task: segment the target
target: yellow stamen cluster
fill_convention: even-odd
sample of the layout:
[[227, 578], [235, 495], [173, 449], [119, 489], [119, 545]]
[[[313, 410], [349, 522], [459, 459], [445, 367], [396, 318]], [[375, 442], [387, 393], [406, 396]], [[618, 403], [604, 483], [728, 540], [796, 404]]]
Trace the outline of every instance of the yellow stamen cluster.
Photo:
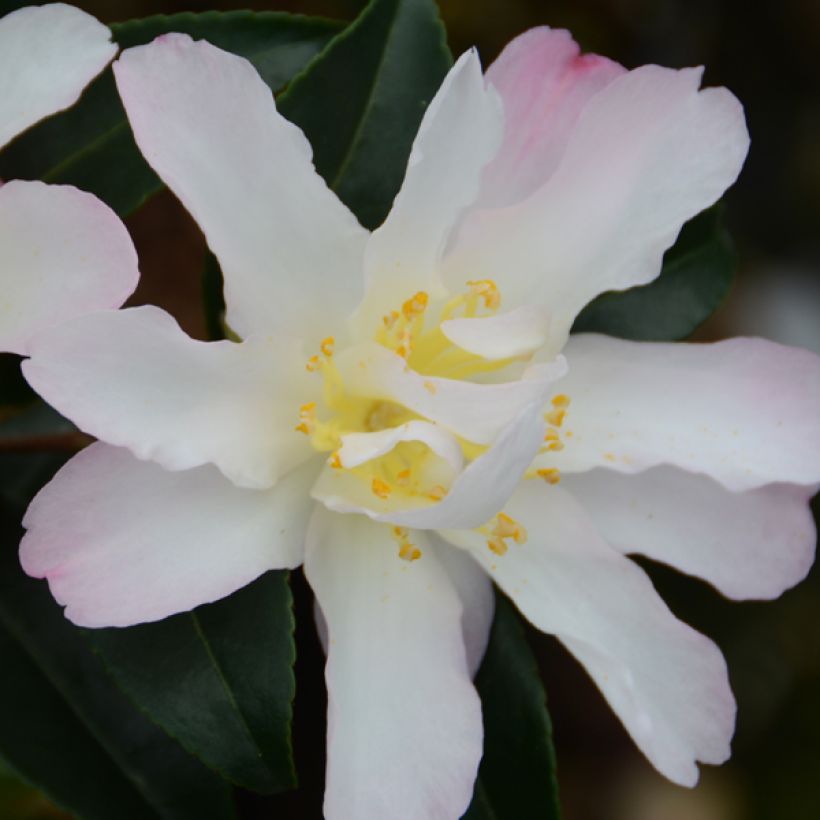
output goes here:
[[500, 306], [501, 302], [501, 297], [500, 292], [495, 282], [487, 279], [488, 280], [478, 280], [468, 281], [467, 284], [472, 294], [482, 299], [486, 308], [493, 311], [497, 310]]
[[399, 557], [403, 560], [410, 562], [416, 561], [421, 557], [422, 553], [409, 539], [409, 532], [405, 527], [394, 526], [392, 531], [394, 538], [399, 542]]
[[382, 499], [386, 499], [391, 495], [392, 489], [388, 483], [379, 477], [372, 477], [371, 488], [374, 495]]
[[502, 556], [508, 551], [507, 541], [511, 540], [517, 544], [524, 544], [528, 537], [526, 529], [521, 524], [505, 513], [499, 512], [486, 527], [479, 528], [479, 531], [487, 535], [487, 546], [495, 555]]
[[294, 429], [307, 435], [311, 435], [315, 430], [317, 421], [316, 416], [316, 402], [310, 402], [300, 406], [299, 418], [300, 422], [296, 425]]
[[558, 394], [551, 399], [552, 408], [544, 414], [544, 418], [546, 422], [550, 426], [546, 432], [544, 439], [544, 445], [541, 450], [542, 453], [550, 451], [556, 452], [564, 449], [564, 444], [561, 440], [559, 429], [561, 428], [566, 417], [568, 408], [570, 404], [570, 398], [564, 394]]
[[392, 310], [383, 317], [383, 327], [376, 339], [405, 359], [408, 359], [414, 347], [417, 338], [421, 331], [423, 323], [423, 318], [429, 302], [429, 296], [425, 291], [420, 291], [404, 302], [400, 311]]

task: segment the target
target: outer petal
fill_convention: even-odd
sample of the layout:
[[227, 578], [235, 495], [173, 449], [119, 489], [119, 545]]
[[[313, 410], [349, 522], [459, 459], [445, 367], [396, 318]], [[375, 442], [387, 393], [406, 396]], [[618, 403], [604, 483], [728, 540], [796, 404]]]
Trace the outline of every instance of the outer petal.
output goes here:
[[540, 187], [554, 171], [563, 155], [571, 131], [590, 98], [626, 70], [622, 66], [606, 58], [591, 54], [583, 55], [568, 31], [551, 29], [543, 25], [525, 32], [510, 42], [487, 71], [486, 79], [500, 94], [503, 100], [506, 127], [503, 144], [495, 159], [485, 171], [479, 203], [480, 207], [499, 207], [521, 201]]
[[183, 470], [213, 462], [236, 485], [258, 489], [272, 486], [278, 477], [306, 459], [312, 452], [304, 437], [293, 429], [300, 404], [311, 398], [318, 388], [304, 368], [305, 357], [298, 342], [283, 337], [249, 340], [240, 344], [226, 341], [206, 343], [189, 339], [170, 316], [157, 308], [148, 306], [86, 316], [39, 335], [23, 368], [28, 381], [40, 395], [83, 430], [111, 444], [128, 447], [138, 458], [154, 460], [169, 470]]
[[730, 492], [708, 478], [668, 467], [660, 467], [630, 476], [602, 469], [565, 477], [561, 485], [577, 498], [607, 541], [622, 552], [642, 554], [709, 581], [727, 596], [737, 599], [771, 599], [805, 578], [814, 560], [816, 530], [808, 503], [816, 488], [776, 483], [742, 493]]
[[413, 145], [404, 181], [385, 223], [373, 233], [366, 250], [367, 296], [359, 316], [362, 329], [369, 335], [379, 324], [383, 315], [419, 290], [440, 290], [438, 264], [450, 232], [464, 209], [472, 203], [478, 193], [482, 170], [494, 155], [502, 139], [503, 119], [500, 102], [494, 91], [485, 87], [477, 54], [474, 50], [464, 54], [451, 69], [426, 112]]
[[647, 65], [615, 79], [589, 99], [570, 134], [561, 161], [545, 185], [520, 204], [503, 209], [472, 212], [460, 233], [459, 243], [446, 262], [446, 285], [457, 286], [466, 277], [495, 279], [509, 305], [542, 304], [553, 314], [551, 353], [560, 348], [577, 312], [599, 292], [646, 283], [659, 274], [663, 254], [674, 242], [683, 223], [716, 200], [737, 177], [749, 144], [741, 106], [726, 89], [699, 90], [701, 70], [675, 71]]
[[389, 529], [357, 516], [339, 517], [318, 508], [309, 531], [304, 572], [317, 597], [329, 629], [329, 653], [326, 674], [329, 698], [328, 721], [328, 760], [324, 812], [328, 820], [423, 820], [461, 817], [470, 802], [482, 746], [480, 701], [470, 681], [461, 628], [462, 607], [458, 593], [433, 550], [421, 541], [424, 555], [411, 565], [399, 559]]
[[27, 574], [48, 579], [52, 593], [74, 623], [86, 627], [126, 626], [160, 619], [228, 595], [270, 569], [299, 566], [310, 504], [307, 490], [316, 470], [313, 463], [290, 474], [271, 490], [261, 491], [238, 489], [211, 466], [183, 472], [169, 472], [155, 464], [139, 461], [125, 450], [98, 443], [77, 454], [34, 499], [23, 522], [28, 531], [21, 544], [21, 562]]
[[807, 351], [757, 339], [734, 339], [714, 344], [657, 344], [629, 342], [592, 334], [573, 336], [566, 349], [570, 372], [556, 387], [572, 399], [566, 425], [574, 434], [563, 451], [542, 456], [543, 464], [574, 472], [602, 466], [629, 473], [665, 463], [708, 474], [731, 490], [744, 490], [775, 482], [813, 484], [820, 481], [820, 357]]
[[94, 310], [119, 307], [133, 291], [139, 278], [136, 252], [124, 225], [108, 207], [91, 195], [68, 186], [47, 186], [40, 182], [11, 181], [0, 188], [0, 350], [26, 355], [29, 351], [29, 340], [34, 333], [59, 322]]
[[25, 7], [0, 18], [0, 148], [15, 136], [44, 117], [68, 107], [76, 101], [83, 89], [115, 55], [117, 48], [112, 42], [110, 30], [82, 10], [60, 3], [37, 7]]
[[665, 776], [682, 785], [694, 786], [698, 776], [696, 762], [721, 763], [728, 757], [736, 707], [729, 687], [725, 663], [716, 645], [675, 618], [662, 601], [641, 569], [606, 545], [573, 497], [559, 488], [527, 481], [511, 500], [506, 510], [529, 530], [529, 540], [500, 557], [491, 553], [477, 533], [447, 533], [447, 537], [466, 547], [537, 628], [556, 635], [588, 670], [640, 749]]
[[447, 320], [441, 323], [441, 331], [449, 340], [463, 349], [489, 360], [498, 360], [530, 355], [543, 346], [549, 338], [550, 315], [541, 307], [530, 305], [523, 305], [515, 309], [498, 315], [478, 318], [460, 318]]
[[381, 400], [394, 401], [447, 428], [466, 439], [479, 444], [490, 444], [505, 426], [529, 404], [545, 400], [550, 383], [560, 378], [567, 371], [563, 356], [548, 365], [537, 365], [525, 374], [526, 378], [499, 384], [482, 384], [443, 378], [424, 376], [410, 369], [404, 359], [382, 346], [372, 343], [347, 348], [336, 359], [347, 390], [354, 394]]
[[331, 510], [344, 513], [362, 513], [374, 520], [418, 529], [471, 528], [484, 524], [504, 506], [543, 440], [544, 426], [540, 403], [525, 408], [487, 451], [470, 463], [454, 481], [447, 494], [441, 501], [433, 502], [420, 497], [382, 499], [374, 495], [366, 484], [349, 472], [325, 468], [312, 491], [313, 496]]
[[229, 325], [242, 336], [280, 331], [292, 332], [302, 338], [325, 335], [360, 300], [362, 255], [367, 234], [316, 173], [311, 161], [311, 149], [302, 132], [278, 114], [270, 91], [247, 60], [223, 51], [204, 41], [194, 42], [186, 35], [165, 35], [149, 45], [126, 50], [114, 66], [118, 87], [138, 144], [147, 160], [193, 215], [219, 259], [224, 273]]

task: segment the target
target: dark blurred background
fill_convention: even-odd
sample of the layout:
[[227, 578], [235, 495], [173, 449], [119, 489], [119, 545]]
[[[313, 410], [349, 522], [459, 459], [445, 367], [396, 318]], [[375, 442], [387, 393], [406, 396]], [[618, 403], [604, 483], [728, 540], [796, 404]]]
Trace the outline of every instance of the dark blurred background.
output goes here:
[[[606, 55], [630, 67], [653, 62], [669, 66], [706, 65], [705, 84], [728, 86], [745, 104], [752, 140], [751, 152], [740, 181], [727, 197], [727, 218], [739, 251], [741, 269], [729, 300], [697, 335], [704, 339], [736, 335], [759, 335], [820, 351], [820, 1], [811, 0], [751, 3], [730, 0], [445, 0], [439, 3], [455, 55], [475, 44], [487, 65], [510, 38], [535, 24], [569, 28], [584, 49]], [[820, 816], [820, 571], [775, 603], [729, 603], [705, 585], [645, 563], [658, 587], [677, 615], [714, 638], [725, 652], [740, 709], [732, 761], [721, 768], [705, 768], [699, 788], [691, 792], [668, 784], [642, 759], [583, 672], [551, 639], [529, 632], [541, 665], [555, 726], [560, 782], [566, 820], [817, 820]], [[205, 247], [196, 228], [172, 196], [164, 192], [127, 221], [139, 250], [144, 281], [135, 301], [159, 303], [172, 311], [191, 334], [204, 336], [198, 292]], [[321, 658], [313, 636], [305, 590], [297, 589], [300, 614], [300, 689], [296, 723], [302, 794], [257, 803], [259, 817], [319, 818], [323, 754]], [[265, 2], [200, 0], [74, 0], [106, 23], [158, 13], [244, 8], [275, 9], [349, 19], [364, 5], [356, 0], [269, 0]], [[57, 816], [34, 797], [30, 817]]]

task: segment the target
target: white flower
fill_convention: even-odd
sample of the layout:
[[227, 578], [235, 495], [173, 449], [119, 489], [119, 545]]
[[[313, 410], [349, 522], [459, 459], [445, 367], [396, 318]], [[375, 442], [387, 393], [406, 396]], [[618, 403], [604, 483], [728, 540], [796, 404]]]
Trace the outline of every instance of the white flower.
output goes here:
[[[135, 254], [130, 238], [118, 218], [99, 200], [70, 186], [48, 186], [36, 181], [0, 182], [0, 351], [27, 354], [30, 337], [38, 330], [90, 310], [118, 307], [134, 289], [138, 277]], [[110, 41], [110, 31], [88, 14], [65, 4], [21, 8], [0, 19], [0, 148], [42, 118], [73, 105], [84, 88], [110, 61], [118, 49]]]
[[114, 66], [119, 89], [142, 153], [195, 217], [223, 266], [229, 325], [244, 341], [204, 343], [188, 339], [170, 317], [153, 307], [96, 314], [39, 337], [24, 372], [43, 397], [100, 441], [73, 459], [32, 503], [21, 558], [28, 573], [47, 579], [70, 619], [87, 626], [125, 625], [157, 619], [228, 594], [268, 569], [304, 565], [328, 628], [329, 723], [326, 815], [331, 818], [457, 818], [469, 803], [482, 745], [480, 705], [470, 679], [485, 648], [492, 611], [491, 577], [537, 627], [555, 634], [588, 670], [641, 749], [665, 776], [688, 786], [697, 780], [696, 760], [719, 764], [728, 756], [735, 708], [719, 650], [668, 612], [644, 573], [623, 554], [638, 551], [705, 578], [733, 597], [773, 597], [804, 576], [812, 560], [814, 533], [805, 502], [820, 478], [819, 365], [814, 355], [753, 339], [706, 345], [636, 344], [592, 335], [567, 338], [573, 317], [597, 293], [651, 281], [683, 223], [719, 198], [737, 176], [748, 146], [742, 108], [724, 88], [699, 91], [700, 71], [645, 67], [629, 72], [602, 58], [581, 56], [567, 33], [537, 28], [511, 43], [484, 79], [474, 52], [459, 59], [429, 107], [415, 141], [403, 186], [384, 225], [370, 236], [316, 175], [305, 136], [276, 113], [270, 93], [247, 61], [178, 35], [126, 52]]

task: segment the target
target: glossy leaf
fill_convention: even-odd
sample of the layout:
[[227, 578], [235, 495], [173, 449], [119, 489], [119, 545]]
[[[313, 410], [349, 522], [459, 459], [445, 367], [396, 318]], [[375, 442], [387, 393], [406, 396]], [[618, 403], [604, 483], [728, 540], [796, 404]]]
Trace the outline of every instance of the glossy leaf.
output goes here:
[[401, 184], [413, 140], [427, 105], [435, 94], [452, 61], [436, 5], [432, 0], [373, 0], [356, 20], [336, 38], [293, 82], [279, 102], [279, 110], [305, 132], [314, 149], [314, 160], [317, 170], [366, 227], [372, 229], [383, 221]]
[[716, 206], [700, 214], [685, 225], [675, 245], [666, 253], [661, 275], [649, 284], [624, 291], [603, 294], [587, 306], [576, 319], [572, 332], [598, 332], [622, 338], [643, 341], [672, 341], [686, 338], [720, 306], [732, 285], [736, 266], [736, 258], [730, 237], [722, 225], [722, 207]]
[[187, 749], [231, 781], [255, 791], [273, 793], [296, 785], [290, 741], [292, 703], [295, 692], [292, 600], [286, 572], [271, 572], [225, 599], [158, 622], [124, 629], [88, 630], [86, 634], [102, 654], [107, 665], [124, 690]]
[[[141, 156], [135, 144], [114, 84], [112, 72], [108, 68], [87, 90], [77, 105], [33, 128], [0, 154], [0, 178], [38, 178], [50, 183], [72, 184], [97, 195], [122, 216], [132, 212], [148, 197], [162, 188], [162, 184]], [[206, 39], [218, 46], [248, 58], [273, 90], [278, 91], [318, 53], [340, 28], [339, 23], [273, 12], [229, 12], [183, 13], [169, 16], [161, 15], [111, 26], [114, 38], [123, 48], [149, 42], [163, 32], [186, 32], [196, 39]]]
[[[51, 597], [45, 583], [25, 577], [16, 559], [21, 509], [4, 503], [0, 508], [0, 648], [3, 672], [0, 676], [0, 756], [13, 771], [71, 813], [89, 820], [110, 820], [113, 811], [120, 820], [197, 820], [203, 817], [225, 820], [235, 817], [228, 786], [141, 713], [116, 686], [83, 639], [80, 631], [69, 623]], [[0, 475], [8, 476], [6, 456], [0, 456]], [[51, 456], [50, 472], [66, 456]], [[30, 491], [42, 480], [42, 476], [33, 481]]]
[[526, 639], [518, 614], [506, 599], [497, 594], [495, 617], [487, 651], [476, 679], [476, 686], [481, 697], [485, 736], [483, 756], [473, 802], [464, 818], [468, 820], [518, 820], [531, 817], [543, 820], [560, 820], [556, 771], [556, 758], [553, 746], [551, 722], [546, 706], [546, 698], [535, 661]]

